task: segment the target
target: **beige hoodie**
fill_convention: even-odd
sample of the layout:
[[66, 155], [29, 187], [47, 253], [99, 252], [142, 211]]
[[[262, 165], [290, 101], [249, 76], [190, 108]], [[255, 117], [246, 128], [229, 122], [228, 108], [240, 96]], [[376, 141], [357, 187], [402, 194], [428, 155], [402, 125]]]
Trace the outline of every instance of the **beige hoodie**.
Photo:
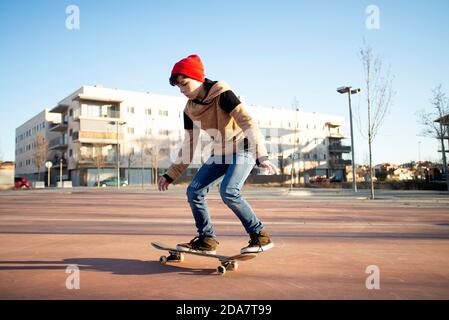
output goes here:
[[198, 140], [200, 132], [199, 128], [206, 131], [213, 141], [211, 148], [213, 155], [227, 155], [243, 149], [244, 139], [246, 137], [249, 143], [248, 150], [253, 153], [255, 159], [257, 159], [257, 163], [267, 159], [267, 152], [264, 144], [264, 140], [260, 133], [259, 128], [248, 113], [243, 103], [239, 104], [229, 113], [224, 110], [220, 107], [220, 94], [231, 89], [229, 85], [223, 81], [219, 81], [212, 86], [200, 105], [192, 100], [188, 100], [184, 111], [194, 123], [194, 130], [185, 130], [185, 136], [182, 147], [179, 151], [177, 159], [169, 168], [165, 174], [173, 180], [178, 179], [191, 163]]

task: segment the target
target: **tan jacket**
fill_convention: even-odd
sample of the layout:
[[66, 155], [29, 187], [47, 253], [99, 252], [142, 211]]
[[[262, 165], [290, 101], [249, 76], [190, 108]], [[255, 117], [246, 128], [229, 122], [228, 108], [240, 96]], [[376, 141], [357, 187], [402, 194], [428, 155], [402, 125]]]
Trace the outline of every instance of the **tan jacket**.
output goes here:
[[244, 140], [247, 140], [248, 150], [254, 154], [257, 164], [268, 158], [266, 149], [264, 143], [264, 139], [261, 135], [257, 124], [252, 120], [243, 103], [238, 104], [233, 110], [228, 113], [220, 106], [220, 94], [231, 89], [227, 83], [223, 81], [218, 81], [209, 90], [202, 102], [203, 104], [196, 103], [192, 100], [188, 100], [184, 112], [194, 123], [194, 130], [189, 129], [185, 131], [185, 136], [182, 147], [179, 151], [177, 160], [170, 166], [165, 175], [174, 180], [178, 179], [191, 163], [197, 144], [200, 131], [199, 128], [206, 131], [212, 139], [212, 154], [217, 155], [225, 155], [234, 153], [243, 148]]

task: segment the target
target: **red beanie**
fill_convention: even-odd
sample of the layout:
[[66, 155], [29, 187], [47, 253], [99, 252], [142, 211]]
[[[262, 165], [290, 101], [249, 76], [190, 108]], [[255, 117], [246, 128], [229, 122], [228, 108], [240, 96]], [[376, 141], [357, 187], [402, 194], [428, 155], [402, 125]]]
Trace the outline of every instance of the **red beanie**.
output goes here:
[[175, 64], [172, 70], [171, 75], [175, 74], [180, 73], [192, 79], [202, 82], [204, 82], [204, 69], [203, 65], [199, 56], [194, 54], [187, 57], [181, 60]]

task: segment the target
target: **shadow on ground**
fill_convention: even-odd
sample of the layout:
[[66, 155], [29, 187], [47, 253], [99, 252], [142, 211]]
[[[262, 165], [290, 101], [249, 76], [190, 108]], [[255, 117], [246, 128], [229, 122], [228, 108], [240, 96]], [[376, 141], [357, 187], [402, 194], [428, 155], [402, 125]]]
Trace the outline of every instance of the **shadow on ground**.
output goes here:
[[60, 261], [0, 261], [0, 271], [7, 270], [64, 270], [70, 265], [76, 265], [81, 271], [86, 270], [104, 272], [120, 275], [145, 275], [169, 273], [175, 272], [179, 274], [192, 275], [214, 275], [217, 269], [206, 269], [188, 268], [174, 263], [162, 265], [157, 261], [146, 261], [130, 259], [104, 258], [71, 258]]

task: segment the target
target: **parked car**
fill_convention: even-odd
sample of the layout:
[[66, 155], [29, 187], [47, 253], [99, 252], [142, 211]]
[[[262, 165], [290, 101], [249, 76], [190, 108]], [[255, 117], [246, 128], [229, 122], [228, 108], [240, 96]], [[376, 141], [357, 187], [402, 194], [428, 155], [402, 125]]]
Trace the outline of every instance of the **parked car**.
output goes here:
[[330, 182], [333, 183], [341, 183], [342, 181], [342, 177], [337, 176], [333, 176], [330, 178]]
[[[99, 185], [102, 187], [111, 186], [117, 186], [117, 177], [114, 177], [110, 178], [100, 181]], [[126, 179], [122, 178], [120, 178], [120, 185], [124, 187], [128, 186], [128, 182]]]
[[317, 176], [315, 177], [310, 178], [310, 183], [328, 183], [329, 181], [329, 179], [325, 177]]
[[17, 189], [28, 188], [28, 189], [30, 188], [30, 184], [25, 177], [15, 177], [15, 188]]

